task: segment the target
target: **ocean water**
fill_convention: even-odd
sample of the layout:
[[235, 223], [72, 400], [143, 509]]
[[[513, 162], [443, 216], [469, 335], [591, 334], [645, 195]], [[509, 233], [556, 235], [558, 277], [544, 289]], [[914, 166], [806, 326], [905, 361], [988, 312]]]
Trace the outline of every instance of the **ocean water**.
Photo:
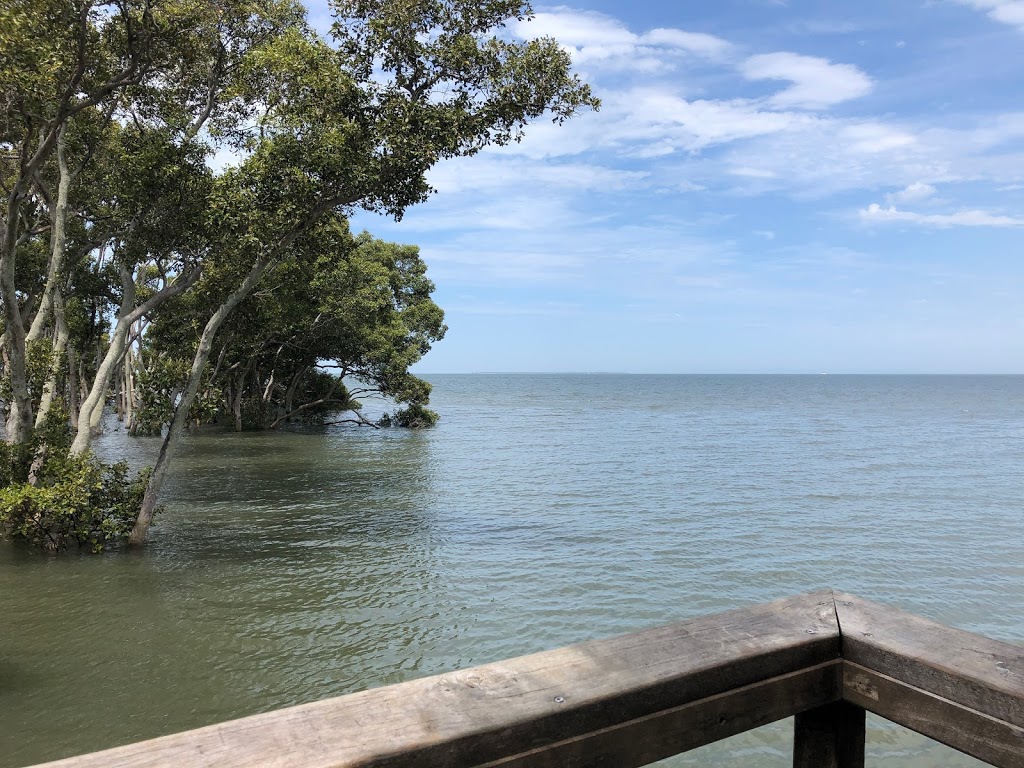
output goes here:
[[[0, 544], [0, 768], [12, 768], [259, 712], [768, 600], [821, 587], [835, 587], [1024, 646], [1024, 376], [839, 376], [430, 375], [441, 424], [424, 432], [333, 427], [274, 434], [205, 433], [190, 439], [178, 454], [163, 516], [143, 554], [47, 557]], [[788, 766], [792, 724], [783, 722], [674, 758], [670, 765]], [[978, 766], [978, 762], [871, 717], [868, 736], [870, 758], [894, 766]], [[112, 428], [97, 446], [106, 456], [144, 463], [156, 454], [155, 440], [132, 440]]]

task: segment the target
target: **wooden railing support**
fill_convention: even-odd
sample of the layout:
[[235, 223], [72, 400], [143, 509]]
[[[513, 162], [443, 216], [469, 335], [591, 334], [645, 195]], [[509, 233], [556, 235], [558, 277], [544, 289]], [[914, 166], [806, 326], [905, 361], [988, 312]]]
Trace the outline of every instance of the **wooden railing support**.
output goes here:
[[1024, 768], [1024, 649], [936, 622], [848, 594], [835, 593], [836, 615], [841, 626], [843, 667], [842, 699], [999, 768]]
[[839, 701], [798, 714], [795, 718], [793, 768], [865, 768], [865, 710], [846, 701]]

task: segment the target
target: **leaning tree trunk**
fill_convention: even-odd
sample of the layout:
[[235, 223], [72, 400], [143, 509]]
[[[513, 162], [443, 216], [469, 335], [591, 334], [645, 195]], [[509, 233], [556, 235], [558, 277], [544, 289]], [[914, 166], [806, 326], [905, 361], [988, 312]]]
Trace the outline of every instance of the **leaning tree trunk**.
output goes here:
[[82, 405], [77, 423], [77, 432], [70, 448], [72, 455], [79, 455], [89, 450], [92, 439], [100, 423], [109, 385], [116, 367], [123, 357], [128, 332], [135, 318], [129, 319], [135, 296], [133, 280], [123, 272], [122, 279], [124, 291], [116, 325], [111, 334], [109, 346], [98, 368], [91, 388]]
[[187, 383], [178, 401], [147, 486], [139, 514], [129, 538], [129, 546], [139, 546], [144, 544], [156, 510], [157, 500], [166, 478], [170, 462], [170, 451], [183, 433], [202, 380], [204, 370], [212, 350], [213, 342], [218, 331], [233, 310], [252, 290], [273, 261], [272, 257], [265, 257], [256, 262], [241, 285], [227, 297], [225, 301], [210, 318], [205, 327], [195, 354]]
[[181, 293], [195, 283], [201, 272], [197, 269], [189, 273], [180, 276], [172, 283], [167, 285], [141, 305], [126, 313], [127, 307], [134, 302], [134, 282], [130, 279], [124, 280], [124, 297], [116, 326], [111, 336], [109, 347], [99, 366], [87, 398], [82, 404], [77, 422], [78, 430], [71, 447], [71, 453], [77, 455], [88, 451], [95, 430], [99, 425], [110, 381], [116, 367], [120, 363], [123, 356], [128, 334], [134, 323], [168, 299]]
[[210, 356], [214, 339], [218, 331], [235, 307], [250, 294], [269, 267], [288, 249], [297, 238], [311, 227], [327, 212], [352, 201], [340, 196], [322, 201], [309, 211], [309, 215], [284, 235], [269, 252], [265, 252], [254, 264], [239, 287], [230, 294], [206, 324], [195, 355], [187, 384], [178, 402], [149, 480], [138, 517], [129, 538], [129, 546], [140, 546], [144, 544], [156, 510], [157, 501], [168, 472], [170, 460], [170, 450], [182, 434], [201, 382], [203, 372]]
[[293, 403], [295, 393], [300, 382], [305, 375], [311, 370], [311, 366], [304, 366], [298, 373], [294, 375], [286, 390], [284, 398], [284, 414], [290, 414], [294, 409]]

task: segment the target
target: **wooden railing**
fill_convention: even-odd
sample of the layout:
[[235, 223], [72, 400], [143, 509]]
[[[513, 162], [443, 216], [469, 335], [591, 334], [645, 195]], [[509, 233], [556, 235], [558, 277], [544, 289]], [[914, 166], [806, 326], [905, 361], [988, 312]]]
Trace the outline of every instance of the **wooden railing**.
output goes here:
[[48, 764], [53, 768], [124, 768], [193, 766], [325, 768], [329, 766], [543, 768], [569, 766], [640, 766], [795, 714], [794, 767], [863, 767], [865, 709], [1001, 768], [1024, 768], [1024, 650], [851, 596], [826, 590], [605, 640], [595, 641], [286, 709]]

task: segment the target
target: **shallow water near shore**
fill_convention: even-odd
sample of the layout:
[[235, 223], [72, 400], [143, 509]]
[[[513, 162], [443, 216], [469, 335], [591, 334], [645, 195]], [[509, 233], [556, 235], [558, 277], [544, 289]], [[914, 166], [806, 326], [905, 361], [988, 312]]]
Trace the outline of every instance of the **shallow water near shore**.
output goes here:
[[[272, 434], [203, 433], [181, 446], [166, 497], [167, 507], [144, 553], [47, 557], [0, 545], [0, 768], [13, 768], [313, 700], [832, 586], [1024, 646], [1024, 377], [492, 375], [431, 376], [440, 426], [421, 432], [336, 427]], [[791, 725], [783, 722], [674, 759], [672, 765], [783, 766], [790, 762]], [[869, 756], [896, 767], [981, 765], [897, 727], [869, 719]], [[132, 440], [111, 429], [96, 446], [104, 456], [143, 464], [156, 454], [156, 440]]]

